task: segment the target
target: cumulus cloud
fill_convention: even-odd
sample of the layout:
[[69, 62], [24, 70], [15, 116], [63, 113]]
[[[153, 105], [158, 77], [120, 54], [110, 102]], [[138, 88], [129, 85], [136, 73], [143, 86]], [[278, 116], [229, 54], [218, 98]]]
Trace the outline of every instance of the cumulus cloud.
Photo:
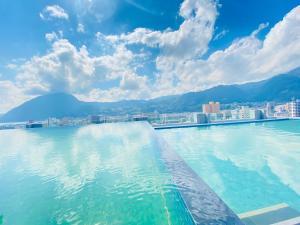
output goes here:
[[264, 79], [274, 75], [286, 72], [300, 66], [300, 60], [299, 56], [300, 46], [300, 7], [296, 7], [284, 17], [282, 21], [278, 22], [270, 31], [266, 36], [264, 40], [260, 40], [256, 35], [260, 30], [265, 28], [268, 24], [262, 24], [253, 32], [248, 36], [234, 41], [227, 49], [215, 52], [206, 60], [188, 60], [178, 65], [177, 72], [180, 76], [181, 84], [185, 90], [196, 90], [200, 88], [205, 88], [219, 84], [240, 83]]
[[12, 108], [20, 104], [29, 99], [30, 99], [30, 96], [26, 96], [19, 87], [16, 86], [12, 81], [6, 80], [0, 80], [0, 97], [1, 95], [0, 102], [0, 114], [5, 113]]
[[120, 83], [120, 87], [124, 90], [134, 91], [139, 89], [141, 85], [146, 86], [147, 79], [146, 77], [138, 76], [134, 75], [136, 74], [131, 73], [127, 73], [123, 75]]
[[67, 13], [63, 8], [58, 5], [48, 5], [50, 6], [46, 6], [40, 14], [40, 18], [44, 20], [48, 20], [52, 18], [62, 19], [67, 20], [69, 19], [69, 15]]
[[[52, 48], [42, 56], [35, 56], [18, 66], [15, 85], [21, 88], [26, 95], [35, 95], [48, 92], [61, 91], [69, 92], [84, 100], [99, 101], [114, 101], [122, 99], [141, 99], [201, 90], [220, 84], [242, 83], [249, 81], [261, 80], [277, 74], [286, 72], [300, 66], [300, 6], [293, 9], [280, 21], [272, 28], [262, 40], [257, 37], [259, 32], [267, 27], [267, 23], [261, 25], [247, 36], [237, 39], [226, 49], [215, 51], [205, 59], [201, 58], [207, 51], [208, 46], [214, 35], [214, 26], [218, 14], [216, 3], [211, 0], [185, 0], [181, 5], [179, 13], [184, 20], [177, 30], [171, 30], [157, 31], [144, 28], [138, 28], [131, 32], [118, 35], [107, 35], [97, 32], [95, 36], [96, 41], [103, 53], [96, 55], [91, 55], [89, 50], [86, 46], [76, 47], [69, 41], [56, 33], [46, 34], [46, 39], [51, 40]], [[148, 58], [143, 50], [151, 48], [158, 49], [158, 55], [151, 55], [155, 65], [155, 70], [153, 77], [149, 78], [149, 74], [144, 74], [138, 68], [142, 67]], [[115, 85], [100, 89], [102, 83], [113, 81]], [[143, 46], [138, 50], [130, 50], [132, 45]]]
[[147, 81], [147, 77], [136, 74], [131, 65], [139, 55], [135, 55], [123, 45], [116, 45], [114, 51], [111, 55], [95, 56], [91, 56], [85, 46], [77, 48], [65, 39], [59, 39], [53, 42], [51, 50], [46, 54], [42, 56], [35, 56], [20, 66], [16, 78], [16, 83], [23, 89], [26, 94], [35, 95], [50, 92], [64, 91], [79, 95], [79, 96], [90, 95], [91, 90], [97, 89], [97, 85], [110, 80], [120, 80], [120, 86], [107, 93], [99, 99], [106, 101], [105, 97], [116, 96], [116, 92], [123, 92], [118, 95], [125, 97], [129, 92], [134, 92], [126, 97], [129, 97], [137, 94], [138, 89], [145, 88]]
[[[169, 29], [162, 31], [155, 31], [144, 28], [137, 28], [132, 32], [124, 34], [107, 36], [106, 38], [111, 41], [117, 43], [125, 43], [129, 45], [138, 43], [152, 48], [156, 48], [160, 49], [160, 53], [156, 58], [156, 68], [158, 71], [154, 86], [156, 90], [154, 96], [165, 95], [190, 91], [199, 91], [220, 84], [242, 83], [250, 81], [261, 80], [280, 73], [286, 72], [296, 67], [300, 66], [299, 55], [300, 31], [299, 27], [300, 21], [300, 6], [296, 7], [274, 26], [262, 41], [256, 36], [259, 32], [270, 25], [267, 23], [260, 24], [249, 36], [237, 39], [226, 49], [214, 52], [206, 60], [200, 58], [207, 50], [209, 43], [212, 39], [214, 31], [214, 26], [217, 15], [217, 5], [212, 1], [204, 0], [187, 0], [182, 3], [180, 10], [180, 15], [185, 19], [178, 30], [173, 31]], [[216, 34], [215, 38], [220, 38], [227, 31]]]
[[138, 28], [134, 31], [130, 33], [119, 35], [121, 36], [108, 36], [108, 39], [118, 41], [124, 41], [128, 44], [140, 43], [152, 47], [159, 47], [162, 51], [162, 56], [171, 59], [187, 59], [204, 54], [207, 50], [209, 41], [211, 40], [213, 34], [215, 21], [217, 16], [217, 11], [216, 4], [210, 0], [185, 0], [182, 4], [180, 10], [180, 16], [185, 20], [180, 26], [178, 30], [173, 31], [169, 29], [162, 31], [155, 31], [144, 28]]
[[79, 23], [77, 27], [77, 32], [80, 33], [84, 33], [85, 32], [85, 28], [83, 24], [81, 23]]
[[61, 31], [55, 32], [54, 31], [50, 33], [46, 33], [45, 35], [45, 39], [49, 42], [53, 42], [63, 38], [63, 31], [59, 30]]
[[[152, 48], [156, 48], [160, 49], [160, 53], [156, 60], [156, 67], [159, 72], [154, 86], [156, 90], [152, 97], [159, 95], [174, 93], [175, 84], [180, 74], [176, 73], [177, 65], [201, 56], [207, 51], [209, 42], [211, 41], [214, 31], [214, 25], [218, 14], [217, 11], [217, 6], [215, 2], [211, 0], [185, 0], [181, 5], [179, 14], [184, 20], [178, 30], [167, 29], [163, 31], [156, 31], [144, 28], [138, 28], [131, 32], [124, 34], [107, 36], [106, 39], [115, 43], [125, 43], [126, 45], [137, 44], [145, 45]], [[182, 92], [183, 90], [178, 89], [177, 91]]]
[[47, 54], [41, 57], [35, 56], [21, 66], [16, 78], [19, 85], [22, 85], [29, 91], [33, 89], [43, 92], [56, 91], [71, 91], [77, 89], [83, 89], [89, 81], [89, 78], [92, 77], [94, 72], [93, 61], [89, 56], [89, 54], [85, 46], [78, 49], [65, 39], [60, 39], [53, 43], [51, 51]]
[[46, 40], [50, 42], [54, 41], [52, 40], [57, 40], [58, 38], [56, 33], [54, 32], [50, 32], [52, 33], [46, 33], [45, 36]]

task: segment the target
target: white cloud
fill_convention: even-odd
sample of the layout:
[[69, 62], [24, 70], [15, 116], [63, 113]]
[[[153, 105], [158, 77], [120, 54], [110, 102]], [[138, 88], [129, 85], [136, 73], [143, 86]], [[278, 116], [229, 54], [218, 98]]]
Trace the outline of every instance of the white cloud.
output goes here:
[[51, 42], [58, 39], [58, 37], [56, 33], [54, 32], [50, 32], [52, 33], [46, 33], [45, 36], [46, 40], [50, 42]]
[[133, 73], [125, 73], [122, 77], [120, 84], [120, 88], [124, 90], [134, 91], [140, 89], [140, 87], [142, 84], [145, 88], [147, 80], [147, 77], [137, 76]]
[[266, 24], [260, 25], [258, 29], [249, 36], [235, 41], [231, 46], [224, 50], [215, 52], [206, 60], [189, 60], [182, 64], [178, 65], [177, 71], [181, 74], [181, 78], [182, 84], [186, 83], [186, 89], [191, 88], [191, 89], [203, 86], [203, 88], [219, 84], [239, 83], [244, 82], [264, 79], [277, 74], [286, 72], [300, 66], [300, 10], [299, 6], [289, 13], [278, 23], [273, 27], [263, 41], [259, 40], [256, 36], [259, 31], [267, 26]]
[[[179, 78], [180, 74], [176, 73], [177, 65], [183, 64], [187, 61], [197, 58], [206, 53], [209, 43], [213, 37], [215, 21], [217, 17], [217, 6], [215, 2], [211, 0], [185, 0], [180, 7], [180, 15], [184, 20], [179, 29], [174, 31], [169, 29], [162, 31], [155, 31], [144, 28], [136, 28], [133, 32], [125, 34], [107, 36], [106, 39], [115, 43], [125, 43], [128, 45], [137, 43], [145, 45], [149, 47], [160, 49], [160, 53], [156, 60], [156, 67], [159, 72], [154, 86], [156, 91], [153, 93], [152, 97], [156, 97], [158, 95], [173, 94], [176, 87], [174, 84]], [[182, 89], [177, 89], [176, 92], [182, 92]]]
[[[208, 59], [204, 60], [200, 58], [207, 50], [208, 45], [212, 38], [214, 30], [214, 25], [217, 15], [216, 6], [214, 2], [206, 0], [187, 0], [182, 3], [180, 10], [180, 15], [185, 19], [178, 30], [172, 31], [168, 29], [164, 31], [155, 31], [144, 28], [138, 28], [132, 32], [127, 34], [106, 36], [106, 39], [115, 43], [125, 43], [128, 45], [136, 43], [142, 44], [150, 47], [160, 49], [160, 53], [156, 59], [156, 68], [158, 71], [154, 85], [155, 92], [152, 97], [177, 93], [181, 93], [191, 91], [197, 91], [221, 84], [241, 83], [249, 81], [261, 80], [280, 73], [287, 72], [296, 67], [300, 66], [299, 48], [300, 40], [299, 16], [300, 12], [300, 6], [296, 7], [271, 29], [263, 41], [257, 38], [257, 34], [270, 25], [268, 23], [260, 24], [257, 30], [253, 31], [249, 36], [236, 40], [227, 48], [223, 50], [217, 51], [210, 55]], [[218, 38], [226, 33], [226, 31], [219, 34]]]
[[269, 23], [261, 23], [256, 30], [253, 31], [251, 35], [255, 37], [257, 34], [260, 34], [258, 33], [269, 26]]
[[[29, 94], [35, 95], [51, 91], [64, 91], [72, 93], [84, 100], [97, 101], [114, 101], [122, 99], [134, 99], [149, 98], [192, 91], [197, 91], [221, 84], [242, 83], [248, 81], [261, 80], [275, 74], [286, 72], [300, 66], [300, 6], [296, 7], [271, 29], [262, 41], [256, 36], [261, 30], [266, 28], [269, 24], [262, 24], [248, 36], [235, 40], [228, 48], [214, 52], [206, 59], [200, 58], [206, 53], [209, 42], [213, 39], [215, 21], [218, 13], [216, 4], [209, 0], [185, 0], [181, 5], [180, 14], [184, 19], [178, 30], [173, 30], [156, 31], [143, 28], [136, 29], [132, 32], [124, 34], [107, 36], [99, 32], [95, 36], [96, 42], [103, 44], [99, 48], [104, 49], [103, 45], [110, 49], [99, 55], [91, 55], [85, 46], [78, 48], [57, 33], [46, 34], [46, 38], [52, 42], [52, 48], [45, 54], [41, 56], [35, 56], [20, 65], [17, 69], [16, 85]], [[148, 59], [145, 55], [150, 54], [142, 51], [145, 46], [158, 49], [158, 56], [152, 56], [156, 67], [155, 76], [151, 79], [145, 74], [140, 73], [138, 69]], [[138, 52], [130, 50], [129, 45], [137, 43], [143, 46]], [[118, 85], [108, 88], [100, 88], [100, 84], [112, 81]]]
[[207, 50], [209, 41], [211, 40], [213, 34], [215, 21], [217, 16], [217, 6], [212, 0], [185, 0], [182, 4], [180, 10], [180, 16], [184, 17], [184, 21], [180, 26], [178, 30], [173, 31], [169, 29], [162, 32], [160, 31], [154, 31], [143, 28], [137, 28], [134, 32], [117, 36], [108, 36], [108, 40], [115, 40], [124, 41], [128, 44], [139, 43], [152, 47], [159, 47], [162, 51], [162, 57], [166, 57], [170, 60], [187, 59], [204, 54]]
[[0, 102], [0, 113], [6, 113], [7, 111], [29, 99], [30, 99], [30, 96], [26, 96], [19, 87], [16, 86], [12, 81], [6, 80], [0, 80], [0, 97], [1, 95]]
[[6, 65], [6, 68], [13, 70], [17, 68], [17, 65], [13, 63], [10, 63]]
[[218, 33], [214, 36], [213, 40], [218, 40], [224, 37], [229, 31], [227, 30], [222, 30], [222, 31]]
[[83, 89], [88, 83], [94, 72], [93, 61], [89, 56], [89, 54], [85, 46], [78, 49], [65, 39], [60, 39], [53, 43], [51, 51], [45, 55], [40, 57], [39, 56], [35, 56], [21, 66], [17, 75], [17, 81], [19, 85], [23, 85], [28, 91], [33, 89], [42, 93], [50, 91], [70, 91]]
[[51, 18], [55, 18], [68, 20], [69, 19], [69, 15], [67, 13], [63, 8], [58, 5], [48, 5], [50, 6], [46, 6], [40, 14], [41, 19], [46, 20], [50, 19]]
[[147, 78], [144, 76], [140, 76], [136, 74], [131, 65], [140, 56], [134, 54], [123, 45], [116, 45], [114, 52], [110, 55], [99, 56], [91, 57], [85, 45], [78, 49], [65, 39], [59, 39], [52, 44], [52, 48], [48, 53], [43, 56], [35, 56], [20, 66], [16, 77], [17, 85], [23, 88], [27, 94], [42, 94], [46, 92], [64, 91], [76, 94], [82, 97], [92, 95], [89, 93], [102, 92], [97, 90], [97, 85], [110, 80], [120, 80], [120, 86], [107, 92], [105, 96], [100, 100], [111, 100], [111, 96], [124, 96], [124, 98], [133, 98], [138, 95], [138, 89], [142, 90], [146, 88]]
[[53, 42], [63, 38], [63, 31], [61, 30], [57, 32], [54, 32], [54, 31], [50, 33], [46, 33], [45, 35], [45, 39], [50, 42]]
[[85, 28], [83, 24], [81, 23], [79, 23], [77, 27], [77, 32], [80, 33], [84, 33], [85, 32]]
[[74, 0], [72, 5], [74, 6], [74, 11], [76, 12], [77, 16], [80, 20], [81, 21], [85, 21], [94, 20], [100, 23], [112, 17], [117, 9], [118, 6], [117, 1], [113, 0]]
[[178, 60], [175, 66], [168, 60], [161, 58], [157, 58], [157, 65], [160, 70], [160, 74], [156, 82], [157, 87], [161, 86], [158, 93], [165, 94], [180, 93], [190, 91], [197, 91], [221, 84], [241, 83], [265, 79], [271, 76], [289, 71], [300, 66], [300, 5], [290, 12], [279, 22], [272, 28], [263, 40], [257, 39], [257, 33], [268, 26], [268, 24], [262, 24], [248, 36], [234, 41], [229, 47], [223, 50], [217, 51], [210, 55], [206, 60], [194, 58], [186, 60]]

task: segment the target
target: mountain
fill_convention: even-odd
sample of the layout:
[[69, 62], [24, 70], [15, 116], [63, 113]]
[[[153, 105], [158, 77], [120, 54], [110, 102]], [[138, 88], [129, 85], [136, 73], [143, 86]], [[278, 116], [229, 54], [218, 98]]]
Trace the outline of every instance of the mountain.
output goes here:
[[95, 114], [112, 115], [118, 115], [131, 114], [145, 112], [152, 112], [156, 111], [162, 113], [178, 112], [199, 111], [201, 104], [211, 101], [219, 101], [224, 104], [235, 103], [256, 102], [275, 101], [279, 102], [288, 101], [294, 98], [300, 98], [300, 68], [286, 74], [278, 75], [266, 80], [238, 85], [222, 85], [198, 92], [192, 92], [181, 95], [167, 96], [149, 100], [134, 100], [104, 103], [94, 102], [84, 102], [80, 101], [73, 96], [65, 93], [58, 93], [41, 96], [28, 101], [4, 114], [0, 119], [2, 122], [25, 121], [32, 119], [37, 120], [41, 120], [50, 117], [55, 117], [59, 118], [67, 116], [72, 117], [77, 117]]
[[38, 97], [26, 102], [23, 104], [13, 109], [0, 118], [4, 121], [24, 121], [30, 119], [43, 119], [51, 116], [56, 117], [62, 117], [65, 115], [75, 116], [79, 110], [82, 104], [76, 98], [71, 95], [69, 95], [62, 93], [58, 93], [54, 94], [48, 95]]

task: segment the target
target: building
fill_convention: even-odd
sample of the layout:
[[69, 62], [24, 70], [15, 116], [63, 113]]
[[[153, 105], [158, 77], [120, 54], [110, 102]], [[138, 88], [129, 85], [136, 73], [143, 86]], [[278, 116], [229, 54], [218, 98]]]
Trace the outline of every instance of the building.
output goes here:
[[271, 118], [274, 117], [274, 105], [272, 103], [268, 102], [266, 106], [266, 111], [265, 109], [266, 115], [267, 118]]
[[236, 120], [240, 119], [239, 116], [239, 110], [237, 109], [233, 109], [235, 110], [231, 110], [231, 119]]
[[223, 116], [223, 120], [227, 120], [232, 119], [232, 112], [229, 110], [226, 110], [222, 111]]
[[90, 123], [94, 124], [98, 124], [103, 123], [105, 122], [105, 118], [101, 116], [97, 115], [94, 115], [90, 116]]
[[26, 128], [42, 128], [43, 126], [43, 124], [38, 122], [30, 122], [26, 124]]
[[288, 103], [286, 104], [276, 105], [274, 108], [274, 117], [285, 118], [285, 117], [289, 117], [289, 112], [288, 108], [289, 104]]
[[264, 114], [261, 110], [255, 109], [250, 109], [249, 116], [251, 117], [248, 119], [253, 119], [257, 120], [264, 119]]
[[262, 119], [264, 118], [264, 114], [261, 110], [247, 107], [248, 106], [242, 106], [241, 109], [238, 110], [238, 116], [233, 119], [243, 119], [241, 120], [249, 119], [253, 119], [257, 120]]
[[160, 123], [166, 124], [170, 124], [187, 123], [191, 123], [193, 120], [193, 114], [191, 113], [173, 113], [171, 114], [161, 114], [160, 117]]
[[207, 115], [208, 119], [210, 122], [219, 121], [223, 120], [223, 116], [224, 117], [222, 113], [211, 113]]
[[289, 116], [292, 117], [300, 117], [300, 100], [294, 100], [288, 103], [288, 108]]
[[206, 114], [202, 113], [195, 113], [194, 115], [194, 119], [195, 123], [199, 124], [203, 124], [208, 123], [208, 120]]
[[148, 121], [148, 116], [144, 115], [134, 115], [132, 118], [133, 121]]
[[202, 107], [202, 112], [206, 114], [215, 113], [220, 113], [220, 103], [218, 102], [210, 102], [207, 104], [203, 104]]
[[246, 106], [242, 106], [240, 110], [239, 111], [239, 119], [250, 119], [250, 108]]

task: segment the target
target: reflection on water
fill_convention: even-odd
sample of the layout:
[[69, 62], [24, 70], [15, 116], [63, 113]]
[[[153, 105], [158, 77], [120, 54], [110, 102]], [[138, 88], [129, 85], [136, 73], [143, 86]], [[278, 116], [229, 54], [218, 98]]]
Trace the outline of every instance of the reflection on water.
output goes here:
[[284, 121], [280, 122], [272, 122], [260, 124], [254, 124], [200, 128], [165, 130], [160, 131], [160, 133], [201, 177], [224, 199], [232, 209], [239, 213], [264, 207], [279, 203], [285, 202], [300, 210], [300, 129], [300, 121]]
[[146, 224], [191, 224], [191, 218], [187, 215], [186, 210], [176, 190], [172, 184], [170, 175], [163, 169], [157, 156], [156, 145], [153, 135], [153, 131], [146, 124], [140, 123], [133, 123], [129, 124], [112, 124], [74, 128], [61, 128], [29, 130], [8, 130], [0, 132], [0, 215], [3, 215], [4, 224]]

